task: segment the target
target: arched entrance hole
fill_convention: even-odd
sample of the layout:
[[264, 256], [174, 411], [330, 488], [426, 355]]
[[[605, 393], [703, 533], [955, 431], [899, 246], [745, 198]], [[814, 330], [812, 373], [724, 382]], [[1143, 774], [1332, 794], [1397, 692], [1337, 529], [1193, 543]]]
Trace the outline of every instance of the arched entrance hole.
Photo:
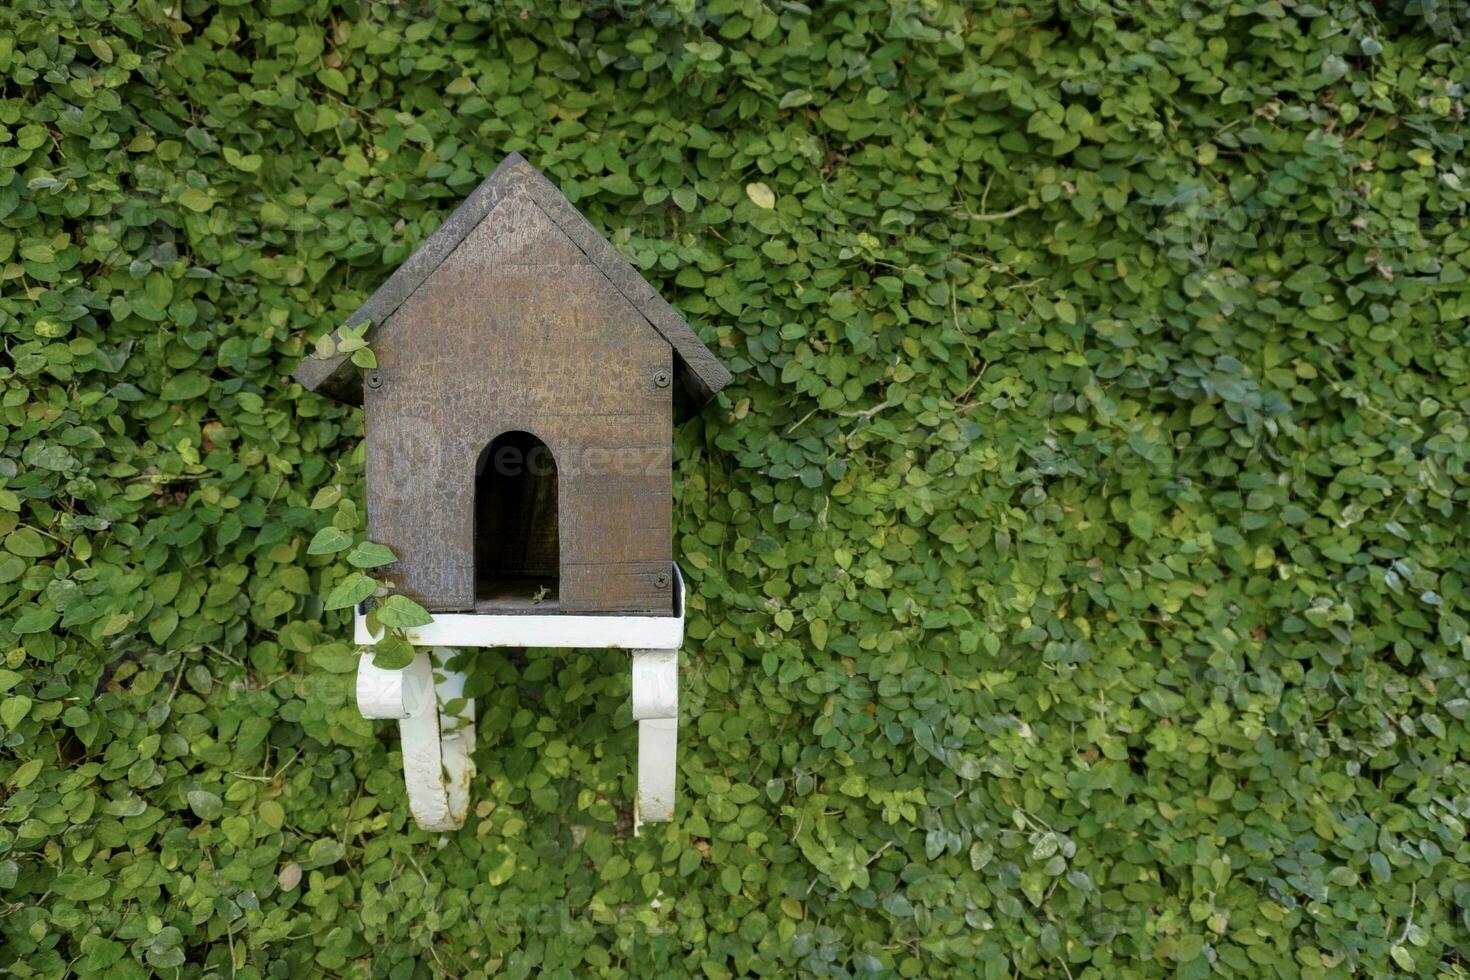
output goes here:
[[474, 525], [477, 611], [519, 610], [528, 611], [557, 609], [560, 554], [558, 528], [558, 476], [554, 455], [540, 439], [524, 431], [510, 431], [497, 436], [481, 454], [477, 462]]

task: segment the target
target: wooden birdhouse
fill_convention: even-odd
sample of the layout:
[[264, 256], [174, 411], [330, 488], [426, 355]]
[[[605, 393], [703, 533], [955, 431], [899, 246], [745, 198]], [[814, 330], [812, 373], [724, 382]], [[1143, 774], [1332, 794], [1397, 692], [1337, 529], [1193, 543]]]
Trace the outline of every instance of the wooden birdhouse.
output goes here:
[[[366, 324], [377, 367], [363, 371], [335, 344], [331, 356], [308, 358], [293, 375], [305, 388], [364, 406], [368, 538], [391, 548], [398, 560], [384, 571], [395, 587], [433, 613], [434, 623], [408, 631], [408, 641], [422, 647], [614, 647], [632, 650], [634, 717], [640, 721], [639, 805], [643, 820], [669, 819], [673, 810], [678, 650], [683, 638], [682, 580], [671, 549], [673, 386], [680, 383], [701, 406], [725, 385], [731, 376], [673, 309], [555, 187], [518, 155], [512, 153], [343, 325], [349, 331]], [[441, 705], [462, 702], [463, 675], [434, 670], [428, 650], [406, 669], [382, 670], [366, 656], [359, 665], [358, 702], [364, 716], [399, 719], [411, 808], [425, 829], [453, 829], [464, 819], [473, 743], [473, 703], [447, 734]], [[361, 607], [355, 624], [358, 643], [377, 642]]]
[[369, 337], [378, 368], [362, 372], [343, 354], [306, 360], [294, 375], [306, 388], [363, 404], [366, 423], [366, 485], [369, 538], [392, 548], [400, 560], [386, 571], [398, 589], [432, 612], [672, 615], [671, 509], [672, 382], [679, 381], [701, 405], [731, 377], [685, 322], [555, 187], [518, 155], [511, 154], [348, 320], [346, 326], [372, 321]]

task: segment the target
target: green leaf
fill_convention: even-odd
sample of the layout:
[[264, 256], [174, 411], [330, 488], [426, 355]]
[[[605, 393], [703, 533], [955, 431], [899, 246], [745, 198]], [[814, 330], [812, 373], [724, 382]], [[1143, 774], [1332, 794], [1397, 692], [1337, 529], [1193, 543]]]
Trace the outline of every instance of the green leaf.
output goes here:
[[344, 325], [337, 331], [336, 348], [340, 353], [349, 353], [361, 351], [367, 349], [366, 333], [372, 324], [372, 320], [363, 320], [349, 325]]
[[406, 596], [398, 595], [390, 595], [377, 605], [376, 610], [379, 622], [384, 626], [391, 628], [408, 628], [429, 625], [432, 621], [432, 617], [423, 607]]
[[315, 840], [310, 846], [307, 857], [309, 864], [313, 867], [322, 867], [334, 864], [341, 860], [345, 854], [345, 848], [341, 841], [328, 838]]
[[16, 789], [23, 789], [35, 781], [46, 766], [43, 759], [33, 759], [19, 765], [9, 780], [11, 786]]
[[223, 804], [221, 799], [217, 794], [201, 789], [189, 790], [186, 795], [188, 804], [193, 813], [202, 820], [212, 821], [218, 818], [223, 811]]
[[239, 151], [231, 147], [224, 147], [222, 153], [228, 163], [246, 173], [253, 173], [258, 171], [262, 165], [263, 159], [259, 154], [243, 154]]
[[23, 695], [13, 695], [0, 702], [0, 723], [8, 729], [14, 729], [25, 718], [33, 703], [32, 699]]
[[150, 637], [155, 643], [162, 644], [173, 634], [179, 624], [179, 617], [177, 612], [170, 608], [165, 608], [157, 613], [148, 624], [148, 632]]
[[257, 814], [264, 825], [272, 829], [279, 830], [285, 825], [285, 809], [278, 801], [269, 799], [261, 802], [257, 809]]
[[488, 855], [488, 860], [484, 861], [481, 866], [488, 869], [485, 875], [486, 882], [493, 888], [497, 888], [511, 880], [518, 868], [515, 853], [503, 848], [499, 852]]
[[328, 595], [325, 601], [325, 609], [331, 610], [352, 608], [372, 595], [378, 586], [376, 581], [360, 572], [353, 572], [336, 585]]
[[187, 401], [200, 397], [209, 390], [210, 382], [206, 376], [198, 372], [188, 372], [172, 377], [164, 386], [160, 396], [167, 401]]
[[0, 556], [0, 584], [7, 584], [21, 577], [30, 566], [24, 559], [13, 555]]
[[626, 174], [613, 173], [602, 177], [599, 182], [602, 189], [619, 196], [636, 196], [639, 192], [637, 184]]
[[401, 637], [394, 634], [389, 634], [380, 639], [374, 646], [373, 662], [376, 667], [387, 670], [402, 669], [412, 663], [416, 656], [415, 648]]
[[51, 550], [51, 545], [44, 537], [31, 528], [22, 527], [11, 532], [5, 539], [5, 548], [12, 553], [21, 557], [38, 558], [46, 556]]
[[348, 84], [345, 76], [339, 69], [328, 67], [317, 72], [317, 78], [329, 89], [341, 95], [347, 95], [349, 91]]
[[252, 835], [249, 821], [242, 817], [236, 816], [223, 818], [220, 829], [227, 841], [237, 847], [243, 846], [250, 840]]
[[348, 562], [357, 568], [372, 568], [394, 563], [397, 559], [393, 552], [386, 546], [369, 541], [362, 541], [347, 556]]
[[24, 635], [48, 632], [56, 624], [61, 615], [57, 611], [41, 606], [32, 605], [24, 608], [10, 628], [12, 632], [18, 635]]
[[311, 502], [310, 507], [317, 510], [326, 509], [336, 506], [343, 496], [340, 486], [332, 485], [321, 487], [315, 494]]
[[828, 627], [826, 622], [819, 619], [811, 622], [809, 628], [813, 645], [819, 650], [825, 649], [827, 645], [828, 635]]
[[776, 197], [768, 185], [762, 182], [755, 182], [746, 185], [745, 190], [748, 197], [757, 207], [764, 209], [771, 209], [775, 207]]
[[329, 524], [317, 531], [308, 546], [307, 553], [311, 555], [326, 555], [338, 553], [351, 547], [353, 543], [352, 536]]
[[214, 206], [214, 199], [205, 191], [193, 188], [189, 188], [182, 191], [178, 197], [179, 202], [189, 209], [196, 212], [206, 212]]

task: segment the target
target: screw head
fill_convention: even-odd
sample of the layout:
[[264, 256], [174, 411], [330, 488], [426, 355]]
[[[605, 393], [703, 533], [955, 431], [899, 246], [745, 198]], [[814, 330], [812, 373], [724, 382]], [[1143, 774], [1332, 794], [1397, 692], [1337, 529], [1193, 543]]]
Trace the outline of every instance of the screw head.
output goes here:
[[653, 376], [653, 381], [656, 387], [660, 388], [664, 388], [668, 387], [671, 381], [671, 376], [668, 370], [661, 369], [655, 372]]
[[653, 583], [656, 588], [663, 589], [667, 588], [670, 584], [671, 580], [671, 575], [667, 572], [658, 572], [653, 577]]
[[372, 372], [367, 375], [367, 385], [371, 388], [376, 389], [381, 387], [383, 383], [382, 376], [376, 372]]

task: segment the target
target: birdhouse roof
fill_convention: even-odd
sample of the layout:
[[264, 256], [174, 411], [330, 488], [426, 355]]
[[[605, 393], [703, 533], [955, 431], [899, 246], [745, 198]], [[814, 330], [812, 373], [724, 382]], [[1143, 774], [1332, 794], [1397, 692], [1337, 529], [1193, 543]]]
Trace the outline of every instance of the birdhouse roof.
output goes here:
[[[700, 340], [691, 327], [586, 219], [556, 187], [517, 153], [511, 153], [343, 324], [349, 328], [368, 321], [375, 327], [390, 318], [498, 205], [517, 192], [530, 198], [629, 302], [674, 350], [682, 383], [702, 405], [730, 381], [730, 373]], [[312, 356], [303, 361], [291, 376], [305, 387], [351, 403], [361, 401], [361, 373], [334, 344], [332, 356]]]

